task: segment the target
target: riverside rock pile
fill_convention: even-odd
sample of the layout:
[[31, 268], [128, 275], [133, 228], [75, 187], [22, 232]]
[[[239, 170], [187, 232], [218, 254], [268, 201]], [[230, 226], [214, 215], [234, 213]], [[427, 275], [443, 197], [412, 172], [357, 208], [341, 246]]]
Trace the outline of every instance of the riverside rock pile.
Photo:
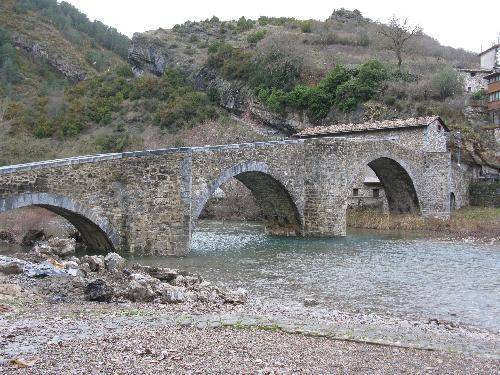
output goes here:
[[166, 304], [196, 302], [218, 304], [240, 304], [246, 301], [246, 291], [242, 289], [230, 290], [223, 287], [214, 285], [201, 277], [174, 269], [129, 264], [123, 257], [113, 252], [106, 255], [86, 255], [82, 257], [75, 257], [75, 239], [52, 238], [35, 245], [30, 253], [20, 254], [15, 257], [0, 256], [0, 274], [8, 275], [22, 284], [32, 286], [44, 295], [57, 300], [81, 299], [98, 302], [122, 302], [127, 301], [148, 303], [153, 302]]

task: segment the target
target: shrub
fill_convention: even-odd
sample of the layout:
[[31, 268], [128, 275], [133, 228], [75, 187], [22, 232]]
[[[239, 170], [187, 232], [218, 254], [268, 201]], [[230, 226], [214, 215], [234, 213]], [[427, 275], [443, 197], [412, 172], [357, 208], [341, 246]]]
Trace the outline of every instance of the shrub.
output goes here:
[[85, 58], [88, 63], [95, 69], [99, 72], [103, 71], [106, 68], [107, 64], [105, 57], [101, 52], [93, 50], [91, 50], [86, 53]]
[[311, 33], [312, 31], [312, 26], [313, 24], [311, 20], [305, 20], [303, 21], [298, 21], [300, 28], [303, 33]]
[[209, 47], [209, 57], [207, 63], [209, 67], [219, 70], [224, 77], [231, 80], [235, 79], [244, 80], [248, 80], [250, 72], [252, 54], [241, 49], [237, 49], [226, 43], [216, 42]]
[[131, 67], [127, 64], [122, 64], [118, 66], [115, 69], [116, 74], [120, 77], [126, 78], [130, 78], [134, 77], [133, 71], [132, 71]]
[[98, 136], [95, 141], [101, 152], [106, 152], [104, 153], [113, 152], [122, 152], [128, 146], [129, 142], [129, 134], [126, 132], [122, 134], [111, 134]]
[[249, 43], [254, 44], [258, 43], [261, 40], [266, 36], [267, 31], [265, 30], [258, 30], [248, 35], [247, 40]]
[[353, 72], [348, 70], [344, 65], [338, 64], [327, 74], [325, 78], [322, 79], [319, 85], [321, 89], [325, 91], [334, 95], [336, 90], [338, 86], [347, 81], [352, 77]]
[[16, 50], [12, 45], [11, 41], [11, 37], [9, 31], [0, 27], [0, 81], [8, 84], [13, 83], [11, 84], [19, 83], [23, 78], [20, 72], [19, 63], [19, 59]]
[[250, 19], [246, 19], [243, 15], [237, 22], [236, 27], [238, 32], [242, 32], [247, 31], [253, 28], [255, 23], [256, 22]]
[[463, 88], [463, 81], [461, 75], [454, 69], [452, 67], [446, 66], [436, 73], [434, 75], [432, 81], [434, 91], [439, 98], [444, 99], [452, 96], [457, 94], [461, 92]]
[[483, 100], [487, 98], [487, 94], [486, 90], [482, 89], [478, 90], [471, 95], [471, 98], [475, 100]]
[[365, 32], [360, 32], [356, 34], [356, 45], [366, 47], [370, 45], [370, 40], [367, 33]]
[[349, 69], [339, 64], [323, 78], [317, 86], [296, 85], [289, 93], [276, 87], [268, 88], [261, 88], [258, 92], [258, 98], [272, 110], [282, 112], [287, 108], [302, 111], [306, 110], [310, 120], [316, 122], [326, 117], [334, 104], [342, 111], [346, 112], [354, 110], [359, 104], [372, 98], [380, 89], [382, 84], [388, 77], [387, 70], [383, 64], [376, 60], [371, 60], [361, 65], [358, 69]]
[[168, 128], [171, 130], [177, 130], [186, 126], [191, 126], [198, 122], [201, 122], [207, 119], [215, 118], [217, 114], [214, 108], [210, 104], [209, 98], [206, 94], [199, 92], [189, 92], [183, 95], [177, 96], [159, 106], [154, 115], [155, 122], [162, 128]]
[[284, 53], [279, 50], [271, 50], [256, 59], [254, 64], [252, 64], [249, 79], [250, 85], [256, 88], [276, 88], [285, 91], [290, 91], [299, 80], [301, 69], [301, 62], [295, 58]]

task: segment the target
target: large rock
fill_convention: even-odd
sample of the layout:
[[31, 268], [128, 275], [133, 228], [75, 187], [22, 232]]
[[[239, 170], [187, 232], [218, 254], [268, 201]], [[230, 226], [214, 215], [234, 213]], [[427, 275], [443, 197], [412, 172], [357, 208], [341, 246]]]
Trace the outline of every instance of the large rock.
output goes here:
[[181, 303], [186, 301], [186, 296], [185, 292], [182, 288], [170, 286], [169, 284], [163, 284], [163, 286], [160, 291], [161, 295], [161, 302], [164, 303]]
[[54, 69], [73, 82], [77, 82], [85, 79], [87, 75], [87, 71], [75, 59], [71, 59], [70, 55], [57, 53], [52, 51], [54, 49], [50, 45], [50, 40], [47, 42], [42, 42], [29, 39], [23, 35], [20, 35], [16, 33], [12, 33], [12, 41], [15, 47], [22, 49], [31, 56], [36, 59], [41, 59], [45, 61]]
[[66, 271], [62, 265], [62, 267], [49, 261], [44, 261], [43, 263], [37, 264], [27, 262], [24, 267], [24, 274], [29, 277], [36, 278], [41, 278], [55, 276], [77, 276], [71, 272]]
[[0, 231], [0, 241], [3, 241], [9, 243], [14, 243], [15, 241], [15, 236], [11, 233], [7, 231]]
[[126, 261], [125, 259], [115, 252], [111, 252], [106, 255], [104, 259], [105, 265], [108, 270], [121, 269], [125, 265]]
[[177, 278], [179, 274], [178, 270], [166, 268], [159, 267], [141, 266], [140, 270], [161, 281], [166, 282], [170, 282]]
[[242, 304], [246, 302], [247, 300], [247, 292], [246, 290], [242, 288], [237, 288], [239, 289], [227, 291], [225, 294], [225, 301], [226, 303], [237, 304]]
[[90, 301], [105, 302], [110, 302], [114, 295], [114, 291], [112, 287], [105, 282], [105, 281], [101, 279], [97, 279], [91, 282], [86, 286], [85, 293], [86, 298]]
[[126, 297], [132, 301], [137, 302], [150, 302], [154, 300], [156, 296], [156, 292], [160, 284], [159, 280], [156, 279], [150, 276], [136, 273], [131, 275], [131, 279], [128, 286], [126, 290]]
[[0, 256], [0, 273], [2, 273], [6, 275], [19, 274], [23, 273], [24, 267], [27, 262], [14, 258], [4, 256]]
[[82, 257], [81, 262], [81, 263], [83, 267], [81, 268], [85, 268], [84, 263], [87, 263], [89, 268], [91, 272], [103, 273], [106, 269], [105, 265], [105, 261], [103, 256], [98, 255], [88, 256], [89, 255]]

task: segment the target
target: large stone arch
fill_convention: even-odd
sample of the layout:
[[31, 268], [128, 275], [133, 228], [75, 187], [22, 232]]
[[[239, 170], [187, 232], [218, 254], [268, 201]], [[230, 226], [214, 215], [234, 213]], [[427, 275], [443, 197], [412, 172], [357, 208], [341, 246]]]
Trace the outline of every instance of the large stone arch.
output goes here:
[[206, 204], [214, 192], [223, 184], [232, 178], [235, 178], [246, 186], [252, 193], [263, 212], [267, 232], [278, 235], [301, 235], [303, 218], [297, 207], [297, 201], [281, 181], [270, 170], [266, 163], [258, 162], [245, 162], [227, 169], [222, 173], [211, 183], [194, 203], [193, 214], [193, 228], [197, 220]]
[[85, 243], [94, 250], [103, 251], [108, 251], [116, 249], [120, 249], [120, 236], [105, 217], [99, 214], [94, 210], [88, 208], [66, 197], [60, 195], [45, 193], [24, 193], [5, 198], [0, 200], [0, 213], [19, 208], [33, 206], [41, 207], [63, 217], [71, 223], [80, 233]]
[[421, 206], [420, 197], [416, 183], [416, 177], [411, 164], [400, 158], [388, 153], [382, 153], [376, 155], [366, 156], [357, 167], [348, 187], [350, 189], [353, 185], [366, 166], [370, 167], [374, 171], [384, 188], [390, 213], [421, 213]]

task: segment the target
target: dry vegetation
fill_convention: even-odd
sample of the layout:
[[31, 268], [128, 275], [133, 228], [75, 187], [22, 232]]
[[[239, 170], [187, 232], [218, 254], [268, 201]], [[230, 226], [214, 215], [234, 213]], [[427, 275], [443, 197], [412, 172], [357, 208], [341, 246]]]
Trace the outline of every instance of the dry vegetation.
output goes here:
[[347, 220], [347, 226], [354, 228], [361, 228], [366, 229], [411, 231], [413, 230], [442, 232], [460, 236], [473, 236], [492, 238], [500, 238], [500, 208], [466, 207], [454, 212], [450, 220], [443, 220], [407, 214], [394, 215], [366, 210], [354, 210], [348, 211]]

